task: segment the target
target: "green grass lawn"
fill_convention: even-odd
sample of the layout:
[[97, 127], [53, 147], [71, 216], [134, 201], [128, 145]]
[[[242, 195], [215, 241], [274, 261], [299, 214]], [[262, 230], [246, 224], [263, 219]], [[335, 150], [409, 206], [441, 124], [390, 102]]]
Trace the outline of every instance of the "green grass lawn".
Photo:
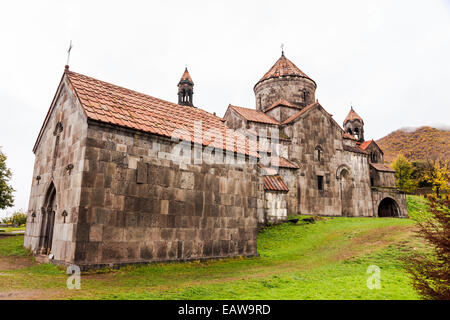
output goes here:
[[4, 232], [19, 231], [25, 231], [25, 227], [0, 227], [0, 232]]
[[[414, 235], [414, 219], [378, 218], [348, 218], [340, 217], [309, 224], [284, 224], [267, 228], [258, 234], [258, 251], [261, 257], [251, 258], [237, 258], [200, 262], [178, 263], [165, 263], [124, 267], [119, 270], [102, 270], [83, 273], [81, 279], [81, 290], [67, 290], [66, 285], [67, 276], [63, 268], [47, 264], [34, 264], [18, 269], [1, 270], [2, 262], [6, 259], [32, 259], [22, 247], [23, 236], [0, 238], [0, 299], [3, 293], [12, 292], [20, 298], [65, 299], [415, 299], [419, 298], [413, 289], [399, 259], [415, 248], [424, 246]], [[370, 265], [381, 267], [381, 289], [370, 290], [365, 283], [370, 275], [365, 272]], [[426, 204], [419, 199], [407, 197], [411, 216], [419, 215], [420, 211], [426, 209]]]

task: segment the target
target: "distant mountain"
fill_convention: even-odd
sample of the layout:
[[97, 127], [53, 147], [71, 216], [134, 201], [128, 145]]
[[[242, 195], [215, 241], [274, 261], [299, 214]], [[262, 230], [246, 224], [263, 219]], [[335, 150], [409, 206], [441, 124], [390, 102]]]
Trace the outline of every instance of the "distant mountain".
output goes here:
[[417, 128], [403, 128], [393, 132], [377, 141], [378, 145], [383, 149], [385, 156], [385, 162], [391, 163], [397, 155], [402, 154], [410, 160], [425, 160], [428, 158], [443, 158], [450, 159], [450, 131], [445, 129], [437, 129], [432, 127], [425, 126]]

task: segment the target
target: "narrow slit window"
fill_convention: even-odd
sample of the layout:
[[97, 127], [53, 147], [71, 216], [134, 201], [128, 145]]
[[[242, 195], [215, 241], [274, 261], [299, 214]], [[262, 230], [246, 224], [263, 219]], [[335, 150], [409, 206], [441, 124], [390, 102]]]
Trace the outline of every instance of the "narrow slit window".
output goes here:
[[324, 181], [323, 177], [324, 178], [323, 176], [317, 176], [318, 191], [319, 190], [323, 190], [323, 185], [324, 187], [323, 181], [324, 183], [323, 179]]

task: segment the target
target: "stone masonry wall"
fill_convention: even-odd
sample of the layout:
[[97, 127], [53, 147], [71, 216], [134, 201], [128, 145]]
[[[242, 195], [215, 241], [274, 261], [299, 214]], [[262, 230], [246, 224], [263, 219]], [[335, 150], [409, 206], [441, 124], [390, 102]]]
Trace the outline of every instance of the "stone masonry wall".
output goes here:
[[288, 216], [286, 206], [286, 193], [284, 192], [269, 191], [265, 191], [265, 206], [266, 222], [276, 222], [287, 221]]
[[[82, 209], [78, 218], [78, 235], [76, 241], [75, 262], [80, 265], [97, 265], [157, 261], [195, 259], [256, 254], [256, 238], [258, 206], [263, 211], [263, 180], [257, 173], [257, 165], [248, 163], [237, 166], [221, 164], [176, 164], [170, 160], [173, 144], [169, 139], [89, 123], [81, 200]], [[138, 175], [142, 183], [137, 183]]]
[[372, 188], [372, 192], [373, 209], [374, 211], [373, 216], [378, 217], [378, 209], [380, 204], [383, 199], [388, 198], [394, 200], [399, 211], [400, 218], [407, 218], [408, 214], [406, 204], [406, 195], [398, 191], [387, 188]]
[[[262, 111], [274, 103], [281, 98], [282, 98], [299, 107], [303, 107], [315, 102], [315, 92], [316, 86], [314, 82], [305, 78], [285, 76], [287, 77], [268, 79], [256, 85], [254, 89], [256, 101], [256, 109]], [[302, 90], [306, 90], [307, 94], [306, 101]]]
[[[55, 260], [72, 261], [74, 257], [75, 247], [73, 241], [76, 237], [76, 225], [79, 207], [79, 201], [81, 190], [81, 181], [84, 162], [85, 139], [87, 132], [86, 118], [77, 100], [64, 80], [54, 102], [54, 106], [35, 153], [35, 160], [29, 204], [24, 246], [36, 252], [39, 248], [39, 238], [41, 234], [42, 208], [48, 188], [53, 181], [56, 189], [54, 230], [51, 252], [54, 256]], [[54, 160], [56, 138], [54, 131], [61, 117], [62, 128], [58, 145], [58, 151]], [[66, 170], [69, 164], [74, 165], [72, 170]], [[67, 214], [65, 220], [62, 214], [65, 210]], [[41, 179], [37, 180], [38, 175]]]
[[299, 214], [299, 203], [300, 203], [298, 195], [300, 194], [298, 183], [299, 179], [298, 178], [298, 174], [299, 170], [290, 169], [286, 168], [279, 168], [279, 173], [288, 187], [289, 191], [285, 196], [286, 205], [287, 211], [287, 215], [295, 215]]
[[[293, 140], [289, 149], [289, 159], [299, 165], [300, 169], [294, 172], [298, 180], [296, 190], [290, 190], [287, 197], [299, 196], [300, 213], [304, 214], [335, 215], [341, 215], [345, 212], [352, 216], [369, 216], [373, 214], [372, 202], [367, 199], [370, 194], [370, 184], [368, 160], [366, 155], [343, 150], [343, 144], [342, 131], [323, 110], [313, 108], [294, 123], [284, 128], [284, 132]], [[349, 175], [343, 184], [345, 188], [344, 192], [341, 191], [342, 184], [337, 174], [341, 167], [347, 168]], [[318, 176], [323, 176], [323, 190], [318, 190]], [[322, 148], [322, 155], [319, 161], [316, 148]]]
[[395, 176], [393, 172], [390, 172], [378, 171], [372, 168], [370, 170], [370, 174], [373, 182], [373, 186], [376, 187], [395, 187], [396, 185]]
[[280, 106], [278, 106], [266, 112], [266, 114], [270, 116], [280, 122], [283, 122], [296, 113], [298, 113], [300, 109], [288, 107]]

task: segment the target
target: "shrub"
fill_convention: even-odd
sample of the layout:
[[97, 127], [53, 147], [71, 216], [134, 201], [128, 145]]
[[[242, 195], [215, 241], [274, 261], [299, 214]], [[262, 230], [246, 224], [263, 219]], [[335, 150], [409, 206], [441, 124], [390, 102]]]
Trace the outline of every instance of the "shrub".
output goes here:
[[395, 171], [395, 176], [397, 187], [402, 191], [409, 193], [413, 192], [417, 187], [417, 182], [412, 179], [413, 167], [411, 163], [403, 156], [399, 155], [394, 161], [391, 166]]
[[418, 223], [418, 236], [424, 238], [431, 249], [431, 253], [423, 254], [416, 253], [406, 258], [406, 266], [408, 271], [412, 277], [414, 288], [426, 299], [450, 300], [450, 201], [446, 198], [429, 197], [430, 203], [430, 211], [431, 217]]
[[26, 223], [27, 218], [27, 214], [19, 211], [15, 212], [11, 215], [12, 216], [7, 217], [2, 220], [2, 223], [15, 225], [18, 226], [25, 225]]

